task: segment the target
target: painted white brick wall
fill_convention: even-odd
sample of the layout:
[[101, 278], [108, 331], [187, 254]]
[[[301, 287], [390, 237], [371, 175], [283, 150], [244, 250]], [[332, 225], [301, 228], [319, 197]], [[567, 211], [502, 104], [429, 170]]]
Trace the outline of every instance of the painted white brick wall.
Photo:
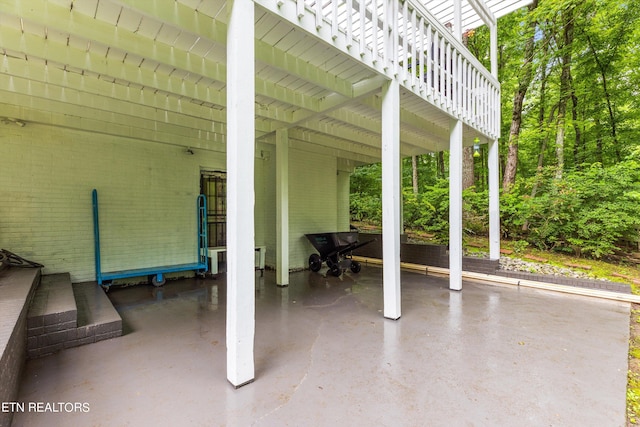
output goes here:
[[273, 145], [260, 144], [257, 148], [266, 153], [266, 159], [262, 161], [263, 166], [260, 184], [256, 179], [256, 193], [259, 184], [263, 194], [261, 210], [256, 210], [256, 219], [261, 216], [263, 225], [262, 236], [263, 242], [267, 247], [266, 257], [265, 261], [266, 265], [274, 267], [276, 264], [276, 172], [275, 149]]
[[296, 149], [290, 149], [289, 159], [290, 163], [289, 195], [290, 207], [289, 215], [290, 237], [289, 241], [290, 249], [290, 269], [307, 268], [309, 254], [316, 252], [305, 236], [306, 233], [335, 232], [337, 228], [337, 200], [336, 196], [337, 180], [337, 165], [335, 157], [301, 151]]
[[99, 197], [103, 271], [195, 262], [196, 257], [195, 203], [199, 188], [200, 169], [222, 169], [225, 163], [224, 154], [197, 150], [194, 156], [185, 155], [184, 148], [42, 126], [31, 123], [23, 128], [12, 129], [3, 134], [0, 143], [0, 223], [0, 247], [4, 248], [45, 265], [44, 274], [69, 271], [73, 281], [95, 280], [91, 190], [96, 187]]
[[337, 203], [337, 231], [349, 231], [350, 229], [350, 185], [350, 173], [345, 171], [338, 171], [337, 178], [337, 187], [336, 191]]
[[[290, 269], [308, 268], [308, 256], [315, 251], [304, 235], [308, 233], [343, 231], [349, 231], [349, 172], [337, 172], [337, 159], [333, 157], [290, 148], [289, 157], [289, 228]], [[271, 151], [269, 160], [264, 162], [264, 237], [267, 248], [266, 264], [272, 266], [276, 265], [276, 217], [275, 204], [276, 193], [275, 182], [276, 176], [275, 147], [267, 146]]]
[[[195, 202], [199, 189], [200, 170], [226, 170], [225, 154], [195, 149], [196, 155], [186, 155], [181, 147], [88, 133], [28, 123], [24, 128], [5, 128], [0, 141], [0, 239], [0, 247], [46, 265], [43, 274], [70, 272], [74, 282], [95, 280], [91, 189], [99, 190], [102, 268], [106, 271], [195, 262]], [[309, 254], [315, 252], [303, 234], [348, 229], [348, 176], [337, 172], [336, 157], [290, 149], [290, 265], [292, 269], [306, 267]], [[262, 159], [256, 159], [255, 243], [267, 245], [267, 265], [275, 265], [275, 156], [271, 145], [258, 144], [258, 149], [268, 154]]]

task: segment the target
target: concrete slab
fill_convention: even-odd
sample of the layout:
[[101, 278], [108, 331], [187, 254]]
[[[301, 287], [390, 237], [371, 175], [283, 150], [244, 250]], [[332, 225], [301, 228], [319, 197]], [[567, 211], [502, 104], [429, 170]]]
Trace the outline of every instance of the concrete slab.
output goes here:
[[382, 318], [381, 269], [367, 266], [360, 275], [345, 274], [341, 279], [309, 272], [293, 273], [289, 288], [276, 288], [273, 271], [256, 278], [256, 381], [237, 390], [226, 381], [225, 322], [225, 278], [169, 282], [163, 289], [141, 286], [109, 292], [124, 321], [126, 334], [121, 338], [75, 348], [27, 363], [19, 398], [21, 402], [85, 402], [89, 410], [71, 412], [23, 412], [15, 415], [13, 426], [90, 425], [177, 425], [336, 426], [341, 425], [428, 426], [624, 426], [629, 318], [629, 304], [538, 291], [465, 283], [462, 292], [449, 291], [448, 280], [403, 272], [403, 317], [396, 322]]

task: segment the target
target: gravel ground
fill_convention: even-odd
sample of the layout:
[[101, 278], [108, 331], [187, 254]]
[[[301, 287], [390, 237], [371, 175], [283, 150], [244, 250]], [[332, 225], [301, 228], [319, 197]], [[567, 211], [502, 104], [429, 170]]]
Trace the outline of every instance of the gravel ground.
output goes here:
[[[544, 264], [540, 263], [502, 256], [500, 259], [500, 266], [502, 270], [513, 271], [518, 271], [530, 273], [568, 277], [586, 279], [595, 279], [593, 276], [586, 272], [580, 271], [565, 267], [560, 267], [548, 264]], [[466, 256], [488, 258], [488, 254], [480, 252], [467, 253]]]
[[594, 279], [594, 277], [588, 273], [571, 269], [566, 267], [560, 267], [552, 265], [526, 261], [520, 259], [505, 257], [500, 257], [500, 263], [501, 269], [509, 271], [519, 271], [532, 273], [567, 277], [589, 279]]

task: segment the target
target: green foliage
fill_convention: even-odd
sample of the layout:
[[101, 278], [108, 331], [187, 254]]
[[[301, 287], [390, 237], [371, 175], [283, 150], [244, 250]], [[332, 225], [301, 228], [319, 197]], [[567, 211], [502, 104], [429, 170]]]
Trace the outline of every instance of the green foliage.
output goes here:
[[382, 213], [381, 198], [381, 163], [375, 164], [367, 165], [357, 168], [351, 176], [350, 183], [350, 190], [351, 194], [350, 201], [351, 220], [369, 222], [380, 226]]
[[355, 193], [376, 194], [381, 194], [382, 185], [381, 182], [381, 172], [382, 170], [381, 163], [374, 163], [376, 164], [365, 165], [357, 168], [350, 176], [350, 191], [353, 195]]
[[[636, 155], [608, 168], [596, 163], [565, 173], [563, 180], [556, 180], [554, 167], [546, 167], [533, 177], [519, 179], [510, 192], [501, 194], [501, 222], [503, 235], [516, 241], [513, 248], [516, 252], [524, 250], [529, 245], [545, 250], [552, 250], [596, 258], [601, 258], [623, 249], [624, 243], [637, 241], [640, 228], [640, 149]], [[449, 181], [441, 178], [432, 185], [422, 185], [420, 193], [414, 194], [411, 187], [406, 187], [403, 193], [404, 224], [407, 229], [420, 230], [434, 234], [437, 241], [447, 242], [449, 230]], [[371, 191], [354, 192], [351, 196], [351, 216], [353, 220], [369, 222], [380, 225], [382, 217], [380, 182], [380, 168], [372, 165], [355, 173], [356, 180], [352, 188]], [[463, 192], [463, 226], [465, 234], [484, 235], [488, 234], [488, 191], [476, 191], [473, 187]], [[537, 186], [536, 196], [531, 198], [531, 188]]]
[[403, 193], [404, 203], [403, 208], [405, 228], [410, 229], [427, 231], [434, 234], [436, 241], [448, 241], [448, 224], [449, 200], [448, 181], [444, 180], [439, 180], [433, 185], [424, 187], [422, 192], [418, 194], [414, 194], [410, 189], [406, 189]]
[[519, 240], [513, 243], [513, 251], [517, 254], [524, 253], [524, 252], [529, 245], [529, 243], [525, 240]]
[[[549, 167], [536, 177], [519, 181], [518, 185], [508, 194], [504, 194], [501, 200], [501, 212], [503, 229], [509, 238], [522, 239], [541, 249], [550, 249], [598, 258], [611, 254], [620, 249], [623, 242], [637, 239], [637, 231], [640, 226], [640, 163], [636, 160], [630, 159], [606, 168], [597, 162], [583, 169], [567, 173], [562, 181], [552, 179], [553, 170]], [[540, 189], [538, 195], [532, 199], [527, 192], [537, 180]], [[529, 228], [523, 229], [525, 222]]]
[[627, 407], [627, 413], [630, 423], [634, 425], [638, 423], [638, 418], [640, 415], [640, 382], [636, 374], [629, 370], [628, 375], [628, 385], [626, 397]]
[[362, 193], [352, 193], [350, 199], [350, 209], [351, 219], [360, 222], [367, 222], [379, 225], [381, 224], [382, 214], [381, 198], [378, 196]]

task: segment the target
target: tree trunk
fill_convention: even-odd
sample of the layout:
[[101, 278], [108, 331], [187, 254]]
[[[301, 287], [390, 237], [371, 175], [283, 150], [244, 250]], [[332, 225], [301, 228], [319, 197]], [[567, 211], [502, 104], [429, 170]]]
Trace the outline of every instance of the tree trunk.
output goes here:
[[587, 33], [587, 41], [592, 52], [602, 80], [602, 85], [604, 93], [611, 125], [611, 130], [616, 156], [618, 163], [621, 159], [617, 136], [617, 132], [616, 128], [617, 126], [610, 95], [607, 85], [607, 66], [603, 64], [595, 48], [592, 43], [592, 40]]
[[[552, 123], [557, 105], [553, 106], [549, 115], [549, 119], [545, 123], [546, 109], [546, 88], [549, 75], [547, 70], [548, 66], [548, 59], [547, 55], [549, 43], [543, 42], [543, 60], [540, 66], [540, 72], [542, 75], [539, 103], [540, 107], [538, 117], [538, 133], [541, 137], [540, 148], [539, 147], [536, 175], [540, 176], [544, 163], [544, 154], [545, 154], [549, 137], [548, 125]], [[531, 198], [535, 198], [539, 184], [536, 178], [531, 193]], [[523, 231], [526, 231], [526, 228], [527, 222], [523, 227]]]
[[[513, 102], [512, 118], [509, 137], [508, 150], [507, 158], [503, 178], [503, 190], [508, 192], [515, 182], [518, 158], [518, 144], [522, 120], [522, 112], [525, 97], [533, 78], [533, 67], [532, 63], [534, 51], [534, 39], [536, 28], [536, 22], [532, 20], [529, 24], [530, 33], [526, 42], [521, 73], [519, 78], [518, 87], [515, 92]], [[538, 0], [534, 0], [528, 8], [529, 14], [538, 6]]]
[[445, 170], [444, 153], [443, 151], [439, 151], [437, 157], [437, 173], [439, 178], [445, 178]]
[[583, 156], [580, 152], [584, 153], [584, 149], [582, 141], [581, 130], [578, 119], [578, 99], [575, 93], [575, 89], [571, 75], [570, 74], [571, 88], [572, 110], [572, 118], [574, 129], [575, 134], [574, 151], [574, 162], [577, 169], [579, 169], [584, 160]]
[[462, 182], [462, 186], [463, 190], [472, 187], [475, 183], [474, 171], [474, 167], [473, 146], [469, 147], [464, 147], [463, 152], [463, 161]]
[[556, 141], [555, 146], [556, 150], [557, 166], [555, 177], [557, 180], [561, 180], [563, 176], [564, 162], [564, 145], [565, 131], [566, 109], [568, 100], [571, 94], [571, 75], [570, 71], [571, 67], [574, 22], [573, 18], [574, 6], [570, 6], [561, 12], [564, 26], [563, 33], [563, 39], [561, 60], [562, 66], [560, 81], [560, 98], [558, 106], [558, 113], [556, 125]]
[[603, 145], [601, 125], [600, 121], [598, 117], [595, 118], [596, 132], [596, 159], [600, 164], [604, 166], [603, 161]]
[[411, 157], [412, 165], [412, 182], [413, 192], [414, 194], [418, 194], [419, 192], [418, 175], [418, 166], [417, 168], [418, 160], [418, 156], [415, 155]]

